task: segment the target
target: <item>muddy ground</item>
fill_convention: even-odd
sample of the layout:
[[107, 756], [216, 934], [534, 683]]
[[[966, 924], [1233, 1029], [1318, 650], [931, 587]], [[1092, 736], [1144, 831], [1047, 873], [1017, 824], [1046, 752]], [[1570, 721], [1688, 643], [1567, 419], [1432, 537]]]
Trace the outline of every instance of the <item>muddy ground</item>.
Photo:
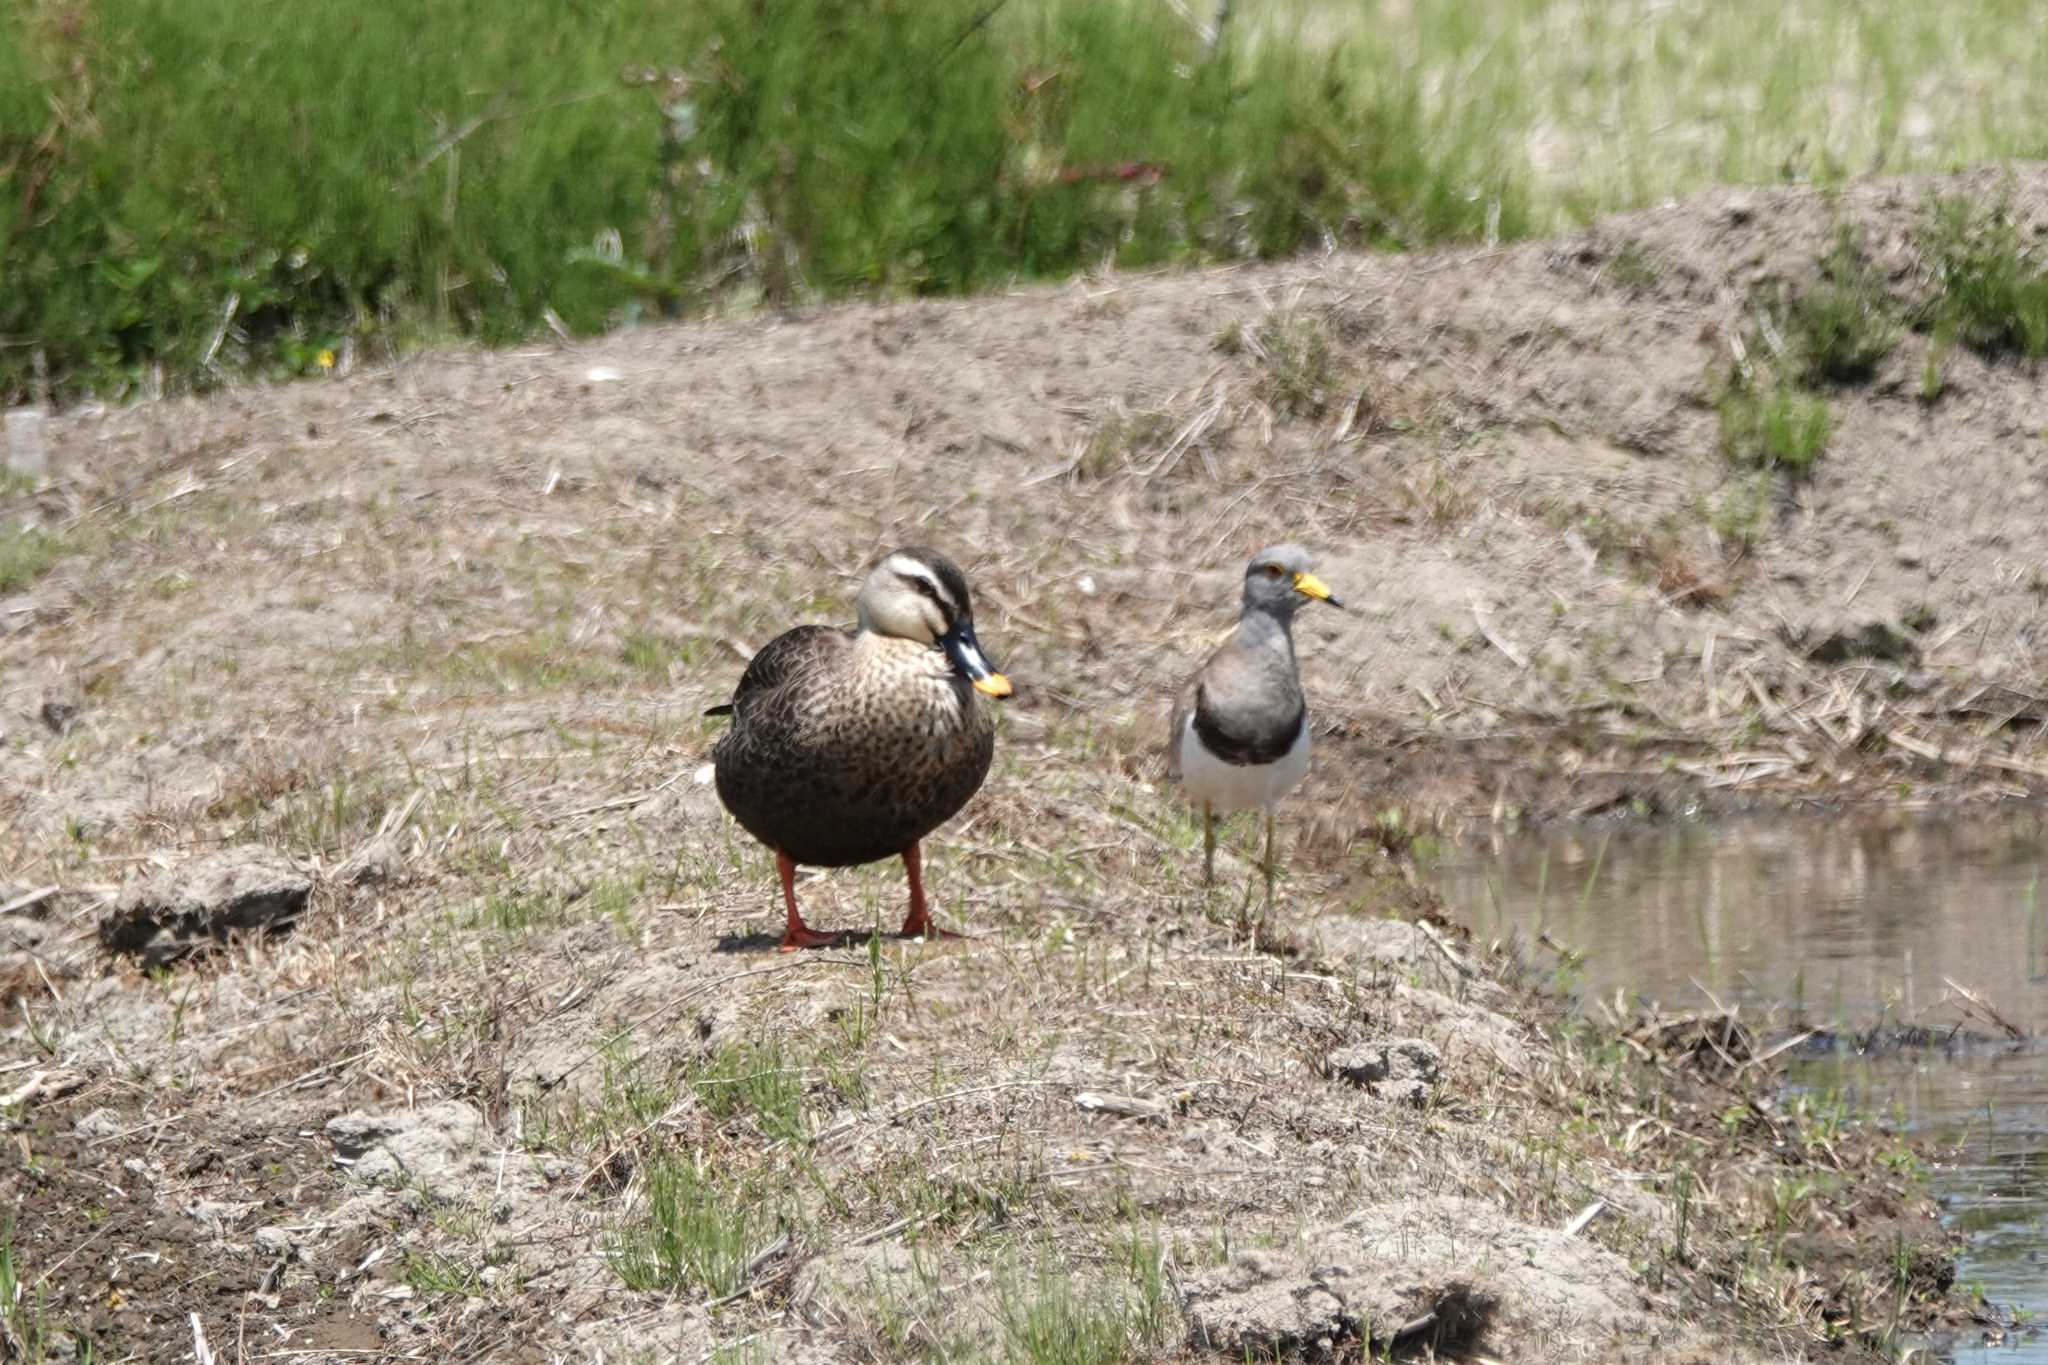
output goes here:
[[[582, 345], [436, 355], [314, 383], [52, 418], [53, 478], [0, 500], [52, 564], [0, 601], [0, 1093], [20, 1355], [91, 1359], [1088, 1360], [1397, 1355], [1529, 1360], [1782, 1359], [1883, 1353], [1923, 1324], [1965, 1321], [1908, 1148], [1876, 1127], [1844, 1129], [1773, 1098], [1767, 1044], [1711, 1021], [1572, 1021], [1541, 987], [1554, 963], [1446, 925], [1406, 859], [1409, 838], [1560, 816], [1669, 817], [1745, 803], [1930, 802], [2032, 794], [2048, 777], [2039, 737], [2048, 400], [2032, 367], [1950, 350], [1930, 395], [1926, 335], [1909, 331], [1872, 380], [1829, 394], [1836, 430], [1810, 480], [1735, 466], [1718, 449], [1716, 385], [1769, 290], [1808, 279], [1846, 221], [1903, 296], [1925, 279], [1915, 234], [1934, 191], [2008, 196], [2027, 230], [2048, 218], [2048, 170], [2016, 177], [1717, 194], [1546, 243], [1418, 257], [1333, 256], [1266, 267], [1091, 279], [960, 302], [857, 305], [634, 332]], [[938, 544], [968, 569], [983, 641], [1015, 683], [988, 786], [926, 852], [938, 910], [973, 938], [779, 956], [772, 866], [724, 817], [704, 778], [713, 720], [751, 648], [796, 620], [844, 620], [862, 566], [910, 541]], [[1246, 554], [1281, 538], [1309, 543], [1352, 613], [1306, 613], [1298, 631], [1317, 744], [1315, 776], [1285, 814], [1292, 855], [1277, 915], [1252, 943], [1232, 927], [1253, 872], [1246, 826], [1215, 890], [1200, 885], [1198, 830], [1159, 781], [1156, 750], [1171, 688], [1229, 622]], [[281, 927], [157, 964], [103, 949], [101, 922], [208, 854], [264, 848], [305, 879]], [[804, 883], [813, 923], [888, 927], [901, 916], [898, 872], [881, 866]]]

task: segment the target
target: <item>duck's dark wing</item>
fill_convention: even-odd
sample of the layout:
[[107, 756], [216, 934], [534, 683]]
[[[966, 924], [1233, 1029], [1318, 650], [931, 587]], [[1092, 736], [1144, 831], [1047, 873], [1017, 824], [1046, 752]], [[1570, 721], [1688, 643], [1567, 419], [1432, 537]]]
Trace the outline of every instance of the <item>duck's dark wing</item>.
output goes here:
[[729, 715], [750, 697], [756, 697], [776, 689], [813, 659], [844, 644], [849, 634], [842, 629], [820, 625], [801, 625], [793, 628], [776, 637], [755, 654], [742, 674], [730, 702], [706, 710], [705, 715]]

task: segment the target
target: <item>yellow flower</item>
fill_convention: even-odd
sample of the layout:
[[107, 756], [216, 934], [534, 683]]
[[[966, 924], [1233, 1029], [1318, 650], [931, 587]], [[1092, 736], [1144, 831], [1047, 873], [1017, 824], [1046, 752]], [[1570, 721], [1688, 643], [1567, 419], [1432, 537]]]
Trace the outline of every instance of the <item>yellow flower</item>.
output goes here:
[[323, 348], [316, 355], [316, 364], [323, 370], [331, 370], [336, 362], [335, 352], [330, 348]]

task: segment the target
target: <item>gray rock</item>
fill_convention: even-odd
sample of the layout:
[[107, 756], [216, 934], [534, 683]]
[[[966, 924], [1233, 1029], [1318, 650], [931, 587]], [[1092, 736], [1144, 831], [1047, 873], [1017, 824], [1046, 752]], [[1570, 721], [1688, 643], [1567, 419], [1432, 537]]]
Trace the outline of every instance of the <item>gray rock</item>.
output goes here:
[[353, 853], [337, 870], [336, 877], [346, 884], [358, 886], [395, 881], [402, 875], [404, 868], [404, 854], [397, 838], [388, 834], [380, 834], [371, 838]]
[[73, 1126], [74, 1135], [83, 1139], [108, 1138], [120, 1134], [135, 1125], [135, 1121], [124, 1119], [120, 1113], [112, 1108], [100, 1107], [92, 1110], [77, 1119]]
[[1184, 1302], [1191, 1343], [1227, 1351], [1231, 1357], [1268, 1358], [1305, 1349], [1319, 1355], [1332, 1353], [1339, 1343], [1357, 1341], [1381, 1352], [1422, 1337], [1455, 1350], [1477, 1339], [1499, 1305], [1474, 1273], [1440, 1266], [1409, 1266], [1338, 1247], [1326, 1233], [1307, 1256], [1289, 1251], [1245, 1251], [1222, 1270], [1194, 1277]]
[[282, 1226], [270, 1225], [257, 1229], [253, 1234], [253, 1240], [266, 1251], [279, 1256], [290, 1256], [294, 1252], [296, 1243], [292, 1233]]
[[1520, 1027], [1503, 1015], [1474, 1003], [1458, 1000], [1434, 990], [1398, 982], [1393, 992], [1399, 1007], [1397, 1026], [1412, 1027], [1417, 1015], [1428, 1019], [1446, 1066], [1476, 1062], [1526, 1075], [1531, 1066], [1529, 1050]]
[[1453, 989], [1458, 979], [1455, 970], [1421, 927], [1406, 921], [1340, 913], [1320, 916], [1304, 924], [1305, 934], [1317, 954], [1333, 962], [1349, 961], [1352, 969], [1378, 973], [1398, 970], [1401, 974]]
[[1224, 1271], [1198, 1276], [1188, 1292], [1186, 1310], [1192, 1342], [1240, 1355], [1268, 1356], [1308, 1345], [1327, 1351], [1336, 1341], [1370, 1335], [1370, 1306], [1350, 1304], [1319, 1282], [1320, 1271], [1308, 1268], [1297, 1256], [1264, 1250], [1241, 1251]]
[[241, 1202], [201, 1199], [185, 1208], [186, 1215], [203, 1226], [217, 1233], [226, 1231], [239, 1221], [248, 1211], [256, 1206], [255, 1202]]
[[475, 1108], [460, 1101], [445, 1101], [414, 1111], [383, 1114], [358, 1111], [331, 1120], [325, 1127], [339, 1154], [351, 1160], [350, 1176], [361, 1181], [414, 1182], [434, 1193], [461, 1194], [466, 1188], [466, 1175], [478, 1163], [486, 1134], [483, 1118]]
[[49, 927], [43, 921], [20, 915], [0, 916], [0, 949], [27, 950], [41, 947], [51, 935]]
[[8, 410], [0, 421], [0, 432], [4, 432], [5, 466], [9, 472], [35, 480], [46, 478], [51, 470], [45, 429], [46, 419], [41, 409], [33, 406], [22, 406]]
[[1425, 1040], [1409, 1038], [1342, 1048], [1333, 1051], [1324, 1059], [1327, 1076], [1357, 1085], [1388, 1101], [1423, 1106], [1434, 1093], [1442, 1068], [1442, 1058], [1436, 1047]]
[[357, 1110], [335, 1117], [324, 1126], [324, 1132], [342, 1158], [352, 1160], [359, 1158], [384, 1139], [401, 1130], [404, 1125], [404, 1116]]
[[1823, 664], [1838, 664], [1865, 657], [1915, 667], [1920, 659], [1918, 645], [1892, 623], [1875, 620], [1859, 622], [1827, 622], [1781, 628], [1781, 635], [1787, 645], [1803, 654], [1810, 661]]
[[297, 870], [281, 852], [259, 848], [235, 848], [207, 855], [127, 885], [100, 921], [99, 938], [110, 951], [140, 956], [146, 965], [161, 965], [225, 940], [234, 932], [285, 927], [303, 911], [312, 881]]
[[1632, 1273], [1618, 1256], [1582, 1239], [1517, 1221], [1491, 1205], [1457, 1196], [1400, 1201], [1369, 1208], [1337, 1224], [1308, 1230], [1295, 1247], [1241, 1253], [1227, 1266], [1190, 1277], [1182, 1298], [1192, 1343], [1258, 1359], [1296, 1351], [1327, 1351], [1344, 1342], [1365, 1342], [1368, 1353], [1425, 1344], [1438, 1351], [1516, 1354], [1515, 1343], [1561, 1334], [1584, 1341], [1644, 1331], [1647, 1323]]

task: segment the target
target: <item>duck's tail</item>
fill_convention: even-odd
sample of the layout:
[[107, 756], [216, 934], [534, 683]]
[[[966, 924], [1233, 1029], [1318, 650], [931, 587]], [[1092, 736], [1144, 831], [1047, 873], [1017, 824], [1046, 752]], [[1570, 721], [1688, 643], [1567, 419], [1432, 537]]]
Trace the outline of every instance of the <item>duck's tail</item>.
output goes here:
[[709, 708], [703, 713], [706, 717], [731, 715], [734, 711], [734, 704], [730, 702]]

